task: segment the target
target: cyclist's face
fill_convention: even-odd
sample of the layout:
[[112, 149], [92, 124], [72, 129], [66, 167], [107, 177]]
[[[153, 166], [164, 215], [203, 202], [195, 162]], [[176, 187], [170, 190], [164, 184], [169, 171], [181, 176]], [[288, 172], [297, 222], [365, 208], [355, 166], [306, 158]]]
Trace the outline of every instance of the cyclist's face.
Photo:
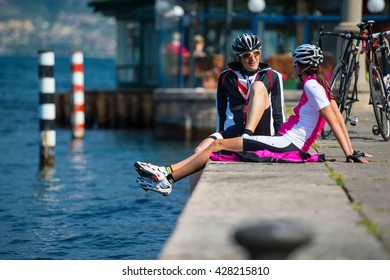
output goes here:
[[260, 61], [261, 54], [260, 50], [253, 50], [255, 51], [250, 51], [243, 53], [242, 52], [239, 56], [240, 61], [245, 69], [249, 71], [253, 71], [257, 69], [259, 65]]
[[296, 63], [293, 63], [294, 68], [295, 72], [295, 73], [300, 80], [302, 81], [302, 75], [301, 71], [302, 71], [301, 67]]
[[299, 71], [299, 67], [297, 63], [293, 63], [294, 71], [295, 69], [295, 73], [298, 77]]

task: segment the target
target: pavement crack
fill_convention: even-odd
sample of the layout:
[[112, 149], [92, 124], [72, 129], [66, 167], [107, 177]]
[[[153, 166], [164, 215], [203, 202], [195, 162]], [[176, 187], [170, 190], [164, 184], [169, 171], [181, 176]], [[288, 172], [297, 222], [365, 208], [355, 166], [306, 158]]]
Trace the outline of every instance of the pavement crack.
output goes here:
[[326, 166], [329, 172], [329, 176], [333, 179], [334, 179], [337, 185], [340, 186], [346, 195], [351, 204], [354, 203], [354, 199], [353, 198], [346, 187], [346, 185], [341, 173], [335, 172], [333, 168], [326, 162], [325, 161], [325, 166]]
[[333, 168], [326, 162], [325, 161], [325, 166], [326, 166], [329, 172], [329, 176], [333, 179], [334, 179], [337, 185], [340, 186], [346, 195], [348, 199], [351, 204], [352, 208], [355, 212], [357, 212], [360, 217], [360, 219], [358, 223], [364, 226], [368, 232], [383, 244], [383, 241], [382, 234], [379, 229], [375, 222], [371, 219], [364, 213], [362, 205], [358, 202], [354, 200], [354, 199], [347, 188], [344, 180], [341, 173], [335, 172]]

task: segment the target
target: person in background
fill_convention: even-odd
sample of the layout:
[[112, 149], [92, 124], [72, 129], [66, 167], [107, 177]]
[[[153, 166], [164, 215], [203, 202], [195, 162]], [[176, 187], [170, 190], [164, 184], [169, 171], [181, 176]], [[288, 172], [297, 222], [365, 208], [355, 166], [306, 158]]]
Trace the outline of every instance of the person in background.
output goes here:
[[289, 117], [288, 121], [282, 124], [279, 131], [279, 135], [271, 136], [265, 136], [253, 135], [255, 124], [261, 116], [261, 108], [256, 104], [263, 101], [263, 97], [267, 92], [265, 85], [260, 81], [253, 82], [253, 88], [252, 102], [249, 108], [251, 112], [245, 129], [246, 133], [239, 137], [228, 139], [219, 139], [215, 141], [200, 153], [192, 155], [179, 163], [166, 166], [158, 166], [137, 161], [134, 165], [139, 175], [137, 182], [142, 189], [158, 192], [165, 196], [171, 193], [173, 184], [179, 180], [202, 169], [209, 159], [211, 153], [226, 150], [238, 152], [245, 151], [268, 150], [272, 152], [284, 152], [295, 151], [307, 153], [320, 134], [325, 122], [329, 124], [346, 158], [346, 163], [368, 163], [364, 156], [370, 156], [362, 152], [354, 151], [344, 121], [328, 85], [324, 77], [318, 69], [323, 60], [322, 49], [310, 44], [304, 44], [297, 47], [292, 54], [295, 73], [303, 83], [303, 92], [297, 105], [293, 110], [294, 114]]
[[[181, 73], [185, 79], [188, 77], [189, 71], [188, 61], [190, 56], [190, 53], [186, 47], [184, 47], [181, 41], [181, 36], [179, 32], [174, 32], [172, 35], [172, 39], [165, 47], [163, 55], [164, 61], [164, 67], [165, 81], [166, 85], [173, 86], [177, 86], [177, 81], [179, 69], [181, 69]], [[179, 55], [182, 57], [180, 62]], [[181, 65], [178, 64], [181, 62]]]
[[196, 57], [205, 57], [206, 55], [206, 53], [204, 51], [205, 42], [203, 36], [199, 34], [198, 34], [194, 36], [194, 45], [193, 56]]
[[235, 61], [228, 63], [229, 68], [220, 74], [218, 82], [216, 102], [216, 132], [205, 139], [196, 147], [194, 152], [198, 153], [207, 147], [216, 139], [222, 139], [240, 136], [244, 131], [247, 115], [247, 109], [250, 102], [252, 93], [251, 86], [255, 81], [262, 81], [266, 89], [263, 98], [263, 103], [259, 104], [262, 117], [256, 125], [255, 133], [258, 135], [274, 135], [279, 129], [285, 119], [284, 112], [284, 103], [283, 86], [281, 74], [274, 70], [269, 65], [260, 62], [261, 56], [261, 48], [262, 44], [258, 36], [250, 33], [245, 33], [233, 39], [232, 46], [232, 50], [235, 57]]
[[172, 41], [167, 44], [166, 47], [166, 54], [176, 55], [177, 56], [180, 52], [183, 57], [188, 57], [190, 54], [188, 50], [182, 45], [181, 44], [181, 37], [180, 33], [176, 32], [174, 32], [172, 36]]

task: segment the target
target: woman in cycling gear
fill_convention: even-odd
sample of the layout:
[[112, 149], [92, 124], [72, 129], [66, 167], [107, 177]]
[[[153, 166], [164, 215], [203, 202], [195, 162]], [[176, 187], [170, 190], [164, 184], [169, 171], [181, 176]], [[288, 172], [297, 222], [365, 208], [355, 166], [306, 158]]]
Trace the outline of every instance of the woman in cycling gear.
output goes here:
[[[322, 51], [318, 47], [308, 44], [302, 44], [292, 52], [295, 72], [303, 83], [303, 93], [297, 105], [293, 110], [294, 114], [282, 125], [278, 136], [254, 136], [250, 135], [254, 128], [253, 124], [258, 117], [257, 110], [258, 96], [262, 100], [262, 92], [266, 90], [262, 82], [255, 82], [253, 87], [254, 93], [252, 97], [253, 101], [250, 108], [249, 120], [246, 126], [247, 134], [236, 138], [216, 140], [201, 153], [193, 155], [177, 164], [171, 165], [167, 168], [139, 162], [134, 163], [139, 175], [136, 182], [145, 190], [152, 190], [167, 195], [171, 192], [173, 183], [203, 168], [212, 153], [223, 150], [227, 150], [239, 152], [266, 149], [273, 152], [279, 152], [298, 151], [307, 152], [319, 135], [326, 120], [330, 125], [338, 142], [346, 157], [346, 162], [355, 162], [368, 163], [363, 157], [354, 153], [343, 119], [335, 101], [330, 98], [330, 90], [324, 78], [319, 71], [319, 65], [323, 59]], [[166, 173], [157, 180], [152, 180], [158, 167]]]
[[211, 135], [203, 141], [195, 150], [196, 153], [201, 151], [216, 139], [221, 139], [241, 136], [244, 130], [247, 118], [247, 110], [251, 94], [251, 85], [256, 81], [260, 81], [265, 85], [266, 91], [263, 98], [269, 100], [266, 108], [264, 103], [260, 104], [260, 112], [262, 116], [256, 125], [255, 132], [258, 135], [274, 135], [279, 129], [281, 125], [285, 120], [284, 111], [284, 106], [283, 87], [281, 74], [274, 70], [268, 65], [264, 63], [260, 63], [261, 53], [261, 42], [258, 36], [249, 33], [245, 33], [234, 39], [232, 45], [232, 50], [235, 56], [235, 61], [228, 64], [229, 69], [223, 71], [220, 75], [218, 83], [216, 102], [216, 132]]

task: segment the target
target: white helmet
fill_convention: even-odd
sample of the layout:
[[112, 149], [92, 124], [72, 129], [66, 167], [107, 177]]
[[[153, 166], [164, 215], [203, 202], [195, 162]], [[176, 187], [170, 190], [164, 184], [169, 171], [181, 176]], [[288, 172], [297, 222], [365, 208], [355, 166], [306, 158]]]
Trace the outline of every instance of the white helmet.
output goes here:
[[236, 55], [256, 49], [261, 49], [261, 41], [258, 36], [255, 35], [250, 33], [245, 33], [235, 38], [232, 44], [232, 49], [234, 54]]
[[309, 44], [305, 44], [298, 46], [292, 53], [294, 66], [297, 62], [303, 65], [305, 65], [317, 67], [323, 62], [323, 54], [322, 50], [314, 45]]

